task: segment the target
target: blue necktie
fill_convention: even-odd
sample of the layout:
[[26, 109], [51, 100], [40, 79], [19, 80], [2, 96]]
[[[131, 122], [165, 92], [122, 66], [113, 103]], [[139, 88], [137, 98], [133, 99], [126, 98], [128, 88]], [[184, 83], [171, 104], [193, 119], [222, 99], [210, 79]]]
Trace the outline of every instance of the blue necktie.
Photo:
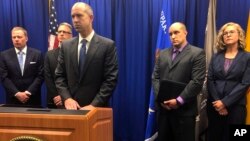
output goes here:
[[82, 45], [82, 46], [80, 50], [79, 59], [79, 67], [78, 65], [79, 69], [79, 73], [81, 74], [83, 70], [85, 62], [86, 56], [86, 45], [87, 41], [88, 40], [84, 39], [81, 41]]
[[23, 74], [24, 65], [23, 62], [23, 58], [24, 52], [20, 51], [18, 53], [18, 57], [19, 65], [21, 70], [22, 76]]

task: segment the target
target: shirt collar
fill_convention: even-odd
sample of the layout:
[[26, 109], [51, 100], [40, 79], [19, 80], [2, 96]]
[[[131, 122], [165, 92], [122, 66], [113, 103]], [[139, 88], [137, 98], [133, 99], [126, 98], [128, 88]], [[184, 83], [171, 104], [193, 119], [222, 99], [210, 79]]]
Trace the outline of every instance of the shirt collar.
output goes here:
[[15, 47], [15, 50], [17, 54], [21, 51], [25, 54], [27, 53], [27, 45], [21, 50], [20, 50]]
[[79, 33], [79, 39], [78, 43], [80, 44], [82, 40], [83, 39], [87, 40], [88, 43], [91, 41], [94, 35], [95, 31], [93, 29], [92, 32], [85, 38], [83, 38]]
[[187, 45], [188, 47], [188, 42], [187, 44], [183, 46], [180, 48], [173, 47], [173, 52], [176, 52], [178, 49], [179, 52], [183, 52], [182, 51]]

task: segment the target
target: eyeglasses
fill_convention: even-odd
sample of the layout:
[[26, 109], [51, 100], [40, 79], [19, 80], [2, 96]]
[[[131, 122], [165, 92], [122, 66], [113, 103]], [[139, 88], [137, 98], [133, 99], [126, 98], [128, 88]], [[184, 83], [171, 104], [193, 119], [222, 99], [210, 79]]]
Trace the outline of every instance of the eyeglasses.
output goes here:
[[63, 31], [65, 30], [61, 30], [56, 33], [60, 34], [61, 33], [65, 34], [68, 33], [66, 34], [71, 34], [71, 32]]
[[223, 36], [231, 35], [236, 33], [238, 31], [232, 30], [224, 32], [223, 31]]

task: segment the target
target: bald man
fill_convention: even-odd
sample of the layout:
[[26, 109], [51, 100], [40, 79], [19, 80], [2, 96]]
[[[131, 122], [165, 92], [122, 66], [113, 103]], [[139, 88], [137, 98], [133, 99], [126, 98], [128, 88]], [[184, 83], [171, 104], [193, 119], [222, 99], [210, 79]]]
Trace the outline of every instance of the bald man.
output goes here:
[[[187, 36], [187, 31], [184, 23], [176, 22], [171, 25], [169, 29], [169, 34], [172, 45], [172, 47], [165, 49], [161, 51], [156, 63], [152, 77], [153, 85], [157, 103], [158, 109], [158, 116], [157, 120], [159, 131], [159, 141], [195, 141], [195, 119], [197, 112], [197, 96], [201, 90], [205, 76], [205, 55], [203, 50], [199, 48], [193, 46], [189, 44], [186, 38]], [[164, 91], [164, 87], [168, 89]]]
[[44, 65], [44, 73], [47, 90], [47, 102], [48, 107], [53, 108], [62, 108], [63, 106], [62, 100], [56, 88], [55, 81], [55, 70], [57, 66], [58, 61], [57, 60], [60, 48], [62, 41], [72, 38], [72, 26], [68, 23], [64, 22], [60, 24], [57, 31], [57, 37], [59, 41], [59, 47], [49, 51], [46, 53]]
[[62, 98], [63, 103], [66, 109], [83, 109], [90, 110], [96, 107], [103, 107], [107, 106], [109, 100], [115, 88], [117, 82], [118, 72], [118, 66], [116, 49], [114, 41], [96, 34], [93, 28], [93, 21], [94, 17], [92, 8], [87, 4], [82, 2], [78, 2], [73, 5], [71, 11], [71, 15], [74, 28], [79, 33], [78, 36], [66, 41], [61, 43], [61, 48], [58, 59], [58, 65], [55, 72], [56, 84], [57, 89]]

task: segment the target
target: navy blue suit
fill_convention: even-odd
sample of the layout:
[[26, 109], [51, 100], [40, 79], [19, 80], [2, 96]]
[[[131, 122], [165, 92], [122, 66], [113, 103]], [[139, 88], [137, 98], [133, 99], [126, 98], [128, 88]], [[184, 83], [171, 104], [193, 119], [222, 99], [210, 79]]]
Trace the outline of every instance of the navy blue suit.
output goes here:
[[[6, 103], [9, 104], [16, 104], [22, 106], [27, 105], [31, 105], [40, 106], [41, 104], [41, 85], [43, 81], [43, 57], [41, 51], [27, 47], [27, 51], [23, 74], [22, 76], [21, 70], [19, 66], [17, 55], [15, 51], [15, 48], [11, 48], [5, 51], [1, 52], [0, 71], [1, 76], [1, 80], [6, 92]], [[22, 104], [15, 96], [16, 93], [26, 91], [26, 90], [30, 92], [32, 94], [30, 98], [27, 102], [26, 104]]]
[[[214, 55], [211, 62], [208, 73], [208, 83], [207, 81], [208, 92], [207, 111], [209, 123], [209, 140], [228, 140], [216, 137], [221, 137], [224, 132], [229, 124], [244, 124], [246, 116], [246, 92], [250, 84], [250, 54], [240, 49], [237, 54], [227, 72], [224, 71], [225, 53], [226, 52], [222, 52]], [[228, 111], [228, 116], [222, 116], [213, 108], [212, 102], [217, 100], [221, 100], [226, 107]], [[226, 137], [227, 135], [223, 136]]]

